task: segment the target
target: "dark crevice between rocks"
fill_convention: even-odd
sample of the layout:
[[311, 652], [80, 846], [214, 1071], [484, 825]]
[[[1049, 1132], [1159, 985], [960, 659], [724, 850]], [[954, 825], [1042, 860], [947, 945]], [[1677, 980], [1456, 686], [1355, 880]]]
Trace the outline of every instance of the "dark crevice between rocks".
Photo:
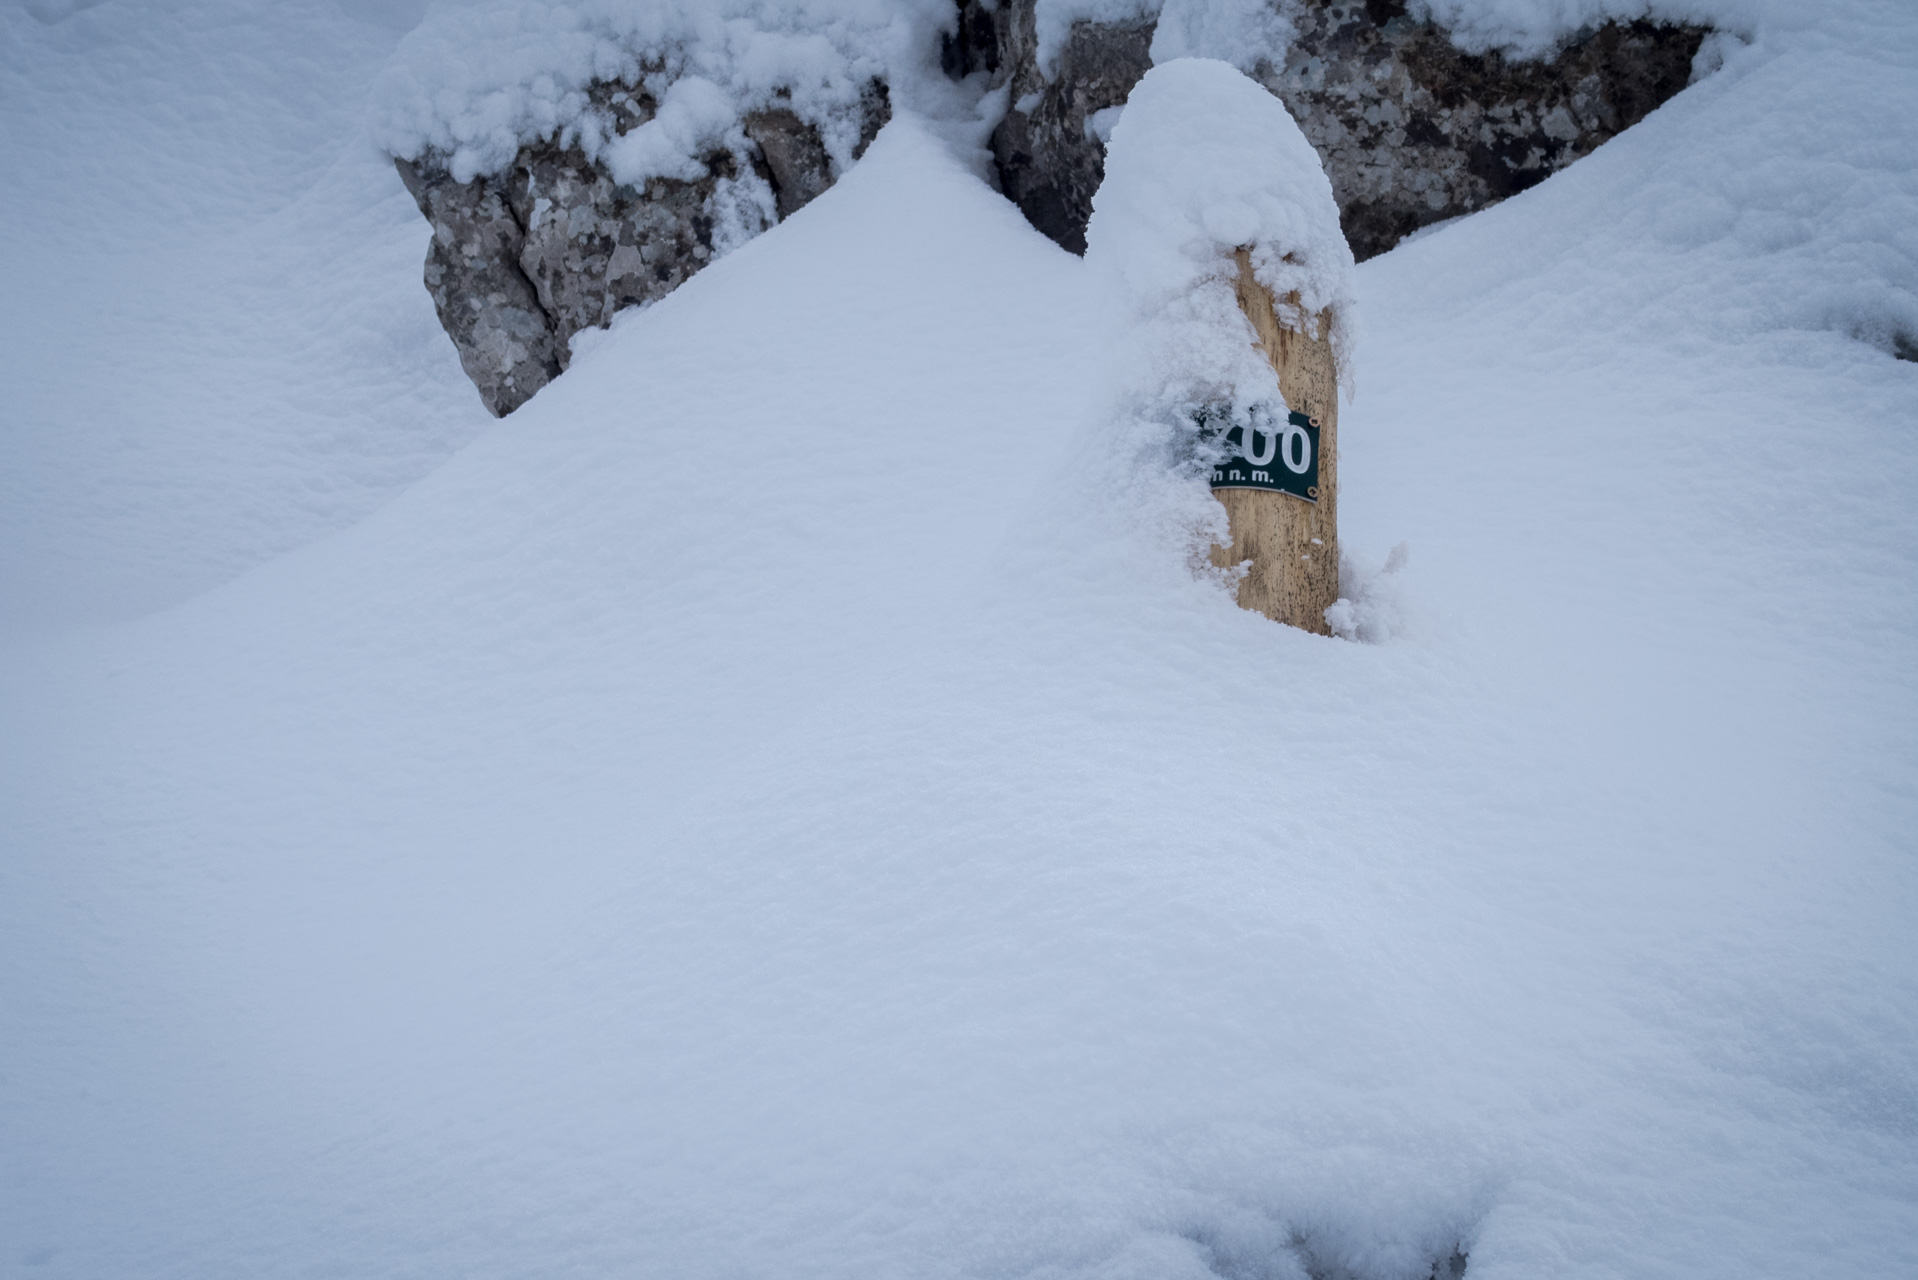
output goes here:
[[950, 79], [961, 80], [977, 72], [995, 73], [1000, 66], [1001, 26], [1003, 6], [989, 9], [977, 0], [955, 0], [956, 13], [954, 30], [941, 36], [941, 69]]
[[1918, 363], [1918, 335], [1900, 332], [1892, 336], [1892, 354], [1898, 360]]

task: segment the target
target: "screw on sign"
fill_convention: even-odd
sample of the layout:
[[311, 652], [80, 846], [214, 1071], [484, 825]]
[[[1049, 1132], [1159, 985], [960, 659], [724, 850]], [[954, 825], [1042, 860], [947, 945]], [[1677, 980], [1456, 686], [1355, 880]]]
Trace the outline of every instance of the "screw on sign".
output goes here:
[[1286, 422], [1237, 424], [1226, 431], [1227, 458], [1214, 471], [1210, 485], [1228, 514], [1231, 545], [1212, 547], [1211, 562], [1222, 569], [1251, 562], [1238, 590], [1238, 604], [1280, 622], [1321, 634], [1330, 634], [1324, 611], [1338, 599], [1337, 490], [1337, 379], [1326, 316], [1303, 313], [1296, 295], [1286, 297], [1291, 312], [1304, 316], [1302, 331], [1281, 324], [1270, 292], [1253, 277], [1249, 248], [1237, 250], [1237, 296], [1277, 377], [1281, 394], [1289, 410]]

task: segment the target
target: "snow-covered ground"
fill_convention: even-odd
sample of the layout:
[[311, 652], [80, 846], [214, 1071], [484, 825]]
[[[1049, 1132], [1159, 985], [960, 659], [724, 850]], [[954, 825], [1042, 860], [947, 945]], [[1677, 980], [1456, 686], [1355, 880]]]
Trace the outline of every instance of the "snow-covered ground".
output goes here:
[[1717, 73], [1542, 187], [1359, 267], [1358, 397], [1341, 411], [1343, 532], [1384, 644], [1312, 638], [1235, 609], [1097, 458], [1120, 369], [1098, 271], [1035, 234], [927, 124], [903, 114], [839, 187], [616, 329], [509, 421], [486, 421], [417, 280], [425, 229], [368, 139], [370, 90], [411, 16], [367, 3], [31, 3], [0, 6], [7, 408], [0, 425], [0, 1276], [1048, 1277], [1413, 1280], [1461, 1244], [1475, 1277], [1891, 1277], [1918, 1274], [1918, 368], [1884, 349], [1918, 328], [1918, 12], [1888, 0], [1765, 15]]

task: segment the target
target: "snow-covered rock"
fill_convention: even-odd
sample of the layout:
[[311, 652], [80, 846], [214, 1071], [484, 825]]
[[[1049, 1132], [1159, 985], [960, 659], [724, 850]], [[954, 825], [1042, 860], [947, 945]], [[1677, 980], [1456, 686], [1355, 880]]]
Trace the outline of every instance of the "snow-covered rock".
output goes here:
[[1634, 124], [1686, 86], [1706, 31], [1699, 26], [1607, 21], [1546, 58], [1523, 60], [1493, 49], [1470, 53], [1455, 42], [1455, 33], [1411, 17], [1399, 0], [1348, 6], [1325, 1], [1296, 5], [1297, 34], [1280, 64], [1263, 64], [1254, 74], [1289, 107], [1325, 164], [1340, 206], [1346, 235], [1360, 260], [1386, 251], [1415, 229], [1478, 210], [1536, 184]]
[[1110, 123], [1097, 117], [1120, 106], [1148, 66], [1182, 55], [1212, 56], [1234, 62], [1284, 101], [1325, 163], [1352, 247], [1361, 260], [1385, 251], [1417, 228], [1474, 211], [1535, 184], [1633, 124], [1686, 85], [1706, 30], [1702, 26], [1610, 21], [1576, 33], [1561, 47], [1531, 48], [1529, 60], [1496, 48], [1463, 49], [1448, 29], [1393, 0], [1363, 4], [1324, 0], [1277, 4], [1198, 0], [1164, 9], [1116, 0], [1010, 0], [1004, 22], [1012, 107], [992, 139], [1003, 188], [1038, 228], [1066, 248], [1082, 253], [1093, 191], [1098, 189]]
[[[482, 399], [495, 415], [509, 414], [568, 366], [574, 334], [608, 324], [620, 309], [661, 299], [712, 260], [790, 215], [832, 184], [836, 171], [818, 128], [785, 105], [747, 113], [724, 144], [671, 176], [645, 173], [645, 160], [612, 148], [597, 160], [582, 147], [541, 140], [523, 145], [505, 171], [460, 182], [445, 157], [396, 161], [402, 177], [434, 229], [424, 275], [441, 319]], [[590, 94], [614, 120], [616, 142], [646, 138], [639, 129], [658, 118], [657, 103], [644, 93], [601, 82]], [[862, 151], [889, 114], [883, 85], [870, 89], [855, 155]], [[633, 180], [621, 180], [621, 160], [634, 164]]]
[[1002, 189], [1038, 230], [1072, 252], [1085, 253], [1087, 220], [1104, 174], [1104, 157], [1111, 113], [1122, 108], [1133, 88], [1151, 66], [1152, 19], [1135, 16], [1109, 23], [1073, 22], [1043, 50], [1034, 0], [1014, 0], [1006, 6], [1004, 69], [1012, 105], [991, 139]]
[[853, 163], [891, 113], [888, 85], [931, 61], [951, 9], [945, 0], [473, 0], [437, 5], [400, 46], [379, 88], [373, 128], [435, 230], [425, 274], [442, 321], [487, 406], [495, 415], [509, 413], [569, 365], [572, 335], [608, 323], [618, 309], [654, 302], [713, 260], [805, 205]]

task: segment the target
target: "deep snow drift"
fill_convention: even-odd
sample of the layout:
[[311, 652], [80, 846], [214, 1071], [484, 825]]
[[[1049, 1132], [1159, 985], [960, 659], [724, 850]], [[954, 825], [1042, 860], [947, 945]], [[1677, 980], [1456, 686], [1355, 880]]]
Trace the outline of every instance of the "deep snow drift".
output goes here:
[[421, 7], [402, 0], [217, 0], [145, 5], [119, 0], [0, 0], [0, 157], [13, 180], [0, 187], [6, 305], [0, 309], [0, 450], [0, 633], [77, 619], [121, 618], [174, 601], [360, 517], [419, 477], [488, 422], [419, 283], [424, 240], [417, 210], [363, 130], [368, 95], [392, 49]]
[[[1912, 938], [1918, 713], [1918, 368], [1874, 346], [1911, 321], [1918, 274], [1918, 16], [1865, 3], [1768, 29], [1640, 126], [1531, 192], [1361, 266], [1359, 397], [1342, 411], [1342, 536], [1369, 568], [1405, 540], [1410, 563], [1349, 585], [1401, 621], [1383, 645], [1311, 638], [1237, 610], [1094, 464], [1119, 366], [1091, 268], [1040, 237], [922, 122], [900, 118], [838, 187], [611, 333], [510, 421], [485, 426], [417, 283], [422, 242], [345, 102], [276, 116], [280, 77], [211, 55], [151, 74], [155, 121], [86, 105], [154, 48], [186, 53], [211, 29], [339, 69], [314, 95], [365, 93], [393, 37], [323, 7], [158, 12], [111, 0], [51, 26], [7, 9], [8, 111], [23, 174], [9, 209], [64, 199], [75, 224], [40, 213], [41, 281], [81, 279], [114, 304], [96, 332], [75, 300], [45, 330], [8, 296], [35, 413], [8, 424], [9, 584], [109, 561], [178, 604], [136, 620], [14, 638], [0, 657], [0, 1275], [73, 1276], [1300, 1277], [1412, 1280], [1462, 1244], [1472, 1277], [1888, 1277], [1918, 1272], [1918, 946]], [[160, 248], [227, 231], [285, 269], [271, 298], [235, 291], [173, 314], [170, 278], [103, 276], [83, 231], [147, 227], [141, 190], [172, 202]], [[226, 188], [164, 182], [246, 126], [286, 147]], [[258, 110], [190, 91], [215, 66]]]

